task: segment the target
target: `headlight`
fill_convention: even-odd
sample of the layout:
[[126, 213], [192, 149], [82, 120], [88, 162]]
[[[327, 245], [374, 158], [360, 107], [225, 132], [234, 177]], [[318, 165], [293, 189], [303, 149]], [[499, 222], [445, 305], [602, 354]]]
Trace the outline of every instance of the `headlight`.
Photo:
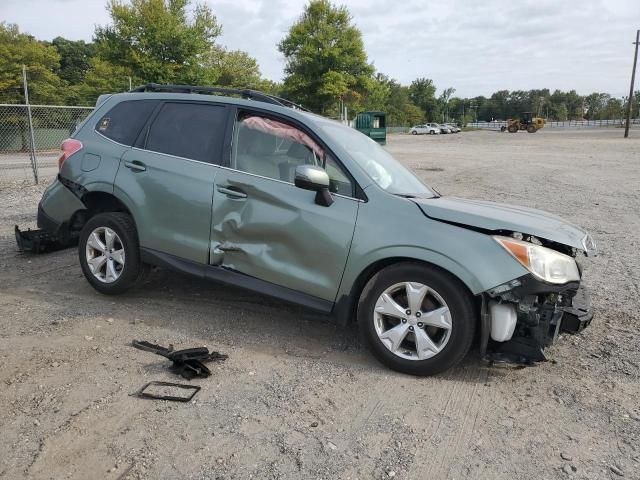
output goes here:
[[534, 275], [540, 279], [555, 284], [563, 284], [572, 281], [580, 281], [580, 274], [576, 262], [574, 258], [545, 247], [507, 237], [499, 236], [492, 237], [528, 270]]

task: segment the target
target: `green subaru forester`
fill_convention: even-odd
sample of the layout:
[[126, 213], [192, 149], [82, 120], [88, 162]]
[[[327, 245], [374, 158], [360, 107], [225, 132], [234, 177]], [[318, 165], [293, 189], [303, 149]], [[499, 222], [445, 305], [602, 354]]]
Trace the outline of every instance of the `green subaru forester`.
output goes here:
[[575, 257], [595, 253], [595, 243], [585, 231], [555, 216], [531, 209], [441, 196], [419, 180], [374, 141], [354, 129], [306, 111], [285, 100], [254, 91], [151, 84], [126, 93], [101, 96], [94, 111], [62, 145], [58, 177], [45, 191], [38, 209], [38, 226], [63, 245], [78, 241], [80, 265], [88, 282], [102, 294], [119, 294], [141, 283], [152, 264], [259, 292], [336, 316], [341, 325], [356, 320], [367, 343], [378, 360], [399, 371], [423, 376], [440, 372], [460, 362], [475, 340], [484, 359], [522, 363], [545, 360], [543, 350], [562, 332], [578, 332], [590, 323], [592, 317], [588, 296], [581, 285], [582, 270]]

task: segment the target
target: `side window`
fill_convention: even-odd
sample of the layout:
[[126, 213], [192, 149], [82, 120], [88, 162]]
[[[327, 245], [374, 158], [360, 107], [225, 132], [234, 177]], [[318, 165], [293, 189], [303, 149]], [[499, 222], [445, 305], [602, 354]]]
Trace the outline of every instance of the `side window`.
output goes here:
[[319, 145], [306, 133], [293, 126], [278, 120], [256, 115], [244, 115], [237, 121], [234, 136], [232, 155], [232, 167], [238, 170], [266, 177], [293, 183], [296, 167], [300, 165], [315, 165], [324, 168], [328, 173], [330, 180], [330, 188], [331, 192], [353, 197], [353, 184], [340, 165]]
[[124, 101], [117, 104], [107, 113], [102, 117], [96, 126], [95, 130], [108, 138], [125, 145], [132, 146], [148, 118], [159, 102], [156, 100], [136, 100], [134, 101]]
[[145, 148], [151, 151], [168, 154], [200, 161], [213, 163], [221, 152], [224, 137], [227, 114], [227, 109], [222, 106], [192, 103], [166, 103], [153, 121], [148, 134]]

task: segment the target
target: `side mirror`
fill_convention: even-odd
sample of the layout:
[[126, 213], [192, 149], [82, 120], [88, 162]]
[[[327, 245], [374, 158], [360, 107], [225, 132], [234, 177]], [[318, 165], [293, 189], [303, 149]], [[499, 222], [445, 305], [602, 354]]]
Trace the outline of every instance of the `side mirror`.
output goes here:
[[319, 167], [310, 165], [300, 165], [296, 167], [294, 181], [295, 186], [299, 188], [316, 192], [315, 202], [319, 205], [329, 207], [334, 201], [329, 190], [330, 180], [328, 175], [325, 170]]

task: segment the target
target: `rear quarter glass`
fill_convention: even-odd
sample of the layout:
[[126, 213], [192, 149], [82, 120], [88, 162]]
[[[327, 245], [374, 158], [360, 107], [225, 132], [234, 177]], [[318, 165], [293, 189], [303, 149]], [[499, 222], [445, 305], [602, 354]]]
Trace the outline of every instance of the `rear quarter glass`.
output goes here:
[[160, 100], [130, 100], [118, 103], [99, 119], [95, 127], [96, 131], [108, 138], [124, 145], [131, 146], [135, 141], [150, 115], [158, 104]]

